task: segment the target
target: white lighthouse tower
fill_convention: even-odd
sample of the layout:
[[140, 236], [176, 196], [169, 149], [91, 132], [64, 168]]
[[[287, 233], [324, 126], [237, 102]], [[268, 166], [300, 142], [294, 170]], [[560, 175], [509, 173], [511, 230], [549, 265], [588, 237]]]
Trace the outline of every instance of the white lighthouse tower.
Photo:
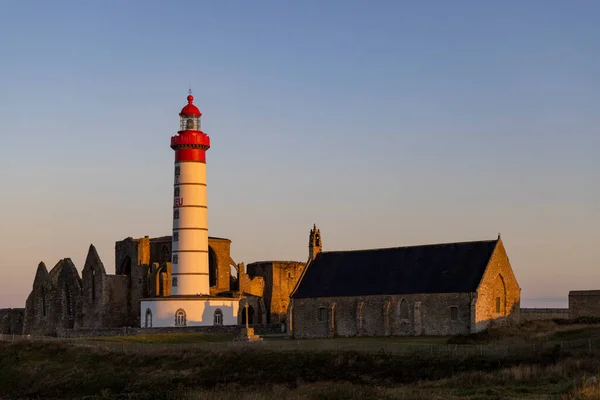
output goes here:
[[187, 98], [188, 103], [180, 112], [180, 129], [177, 136], [171, 137], [171, 147], [175, 152], [173, 218], [172, 255], [172, 276], [171, 295], [208, 295], [210, 291], [209, 278], [208, 243], [208, 225], [206, 171], [206, 152], [210, 147], [210, 137], [201, 131], [201, 112], [193, 103], [194, 99], [190, 92]]
[[193, 104], [194, 98], [190, 92], [186, 104], [179, 114], [180, 124], [177, 134], [171, 138], [171, 147], [175, 152], [173, 195], [172, 254], [171, 262], [172, 275], [170, 296], [141, 299], [140, 314], [141, 327], [180, 327], [216, 325], [237, 325], [239, 320], [239, 298], [229, 297], [210, 297], [210, 289], [208, 251], [208, 222], [206, 172], [206, 152], [210, 147], [210, 138], [201, 129], [200, 120], [202, 115], [199, 109]]

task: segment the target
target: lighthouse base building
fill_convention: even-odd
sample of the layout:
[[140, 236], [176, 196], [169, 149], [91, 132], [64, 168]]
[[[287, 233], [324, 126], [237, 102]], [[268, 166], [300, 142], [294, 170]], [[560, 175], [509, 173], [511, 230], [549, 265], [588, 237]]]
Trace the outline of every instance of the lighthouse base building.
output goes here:
[[141, 302], [141, 314], [142, 327], [161, 327], [223, 325], [238, 325], [239, 303], [240, 299], [233, 299], [217, 298], [205, 296], [191, 297], [181, 296], [172, 296], [163, 298], [145, 299]]

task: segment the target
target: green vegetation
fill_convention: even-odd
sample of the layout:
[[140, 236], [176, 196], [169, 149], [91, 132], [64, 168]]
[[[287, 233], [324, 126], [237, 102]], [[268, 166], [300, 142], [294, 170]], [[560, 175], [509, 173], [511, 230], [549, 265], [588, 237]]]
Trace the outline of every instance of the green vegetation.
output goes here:
[[[113, 338], [98, 338], [101, 344], [116, 344], [110, 348], [77, 346], [86, 342], [74, 341], [70, 344], [55, 342], [36, 342], [0, 343], [0, 398], [31, 399], [128, 399], [132, 400], [189, 399], [402, 399], [600, 399], [600, 348], [565, 349], [550, 347], [535, 353], [518, 353], [502, 358], [474, 356], [463, 357], [437, 356], [397, 356], [381, 353], [373, 354], [351, 351], [274, 351], [272, 347], [257, 345], [218, 348], [219, 341], [230, 341], [232, 337], [224, 335], [186, 334], [182, 335], [167, 334]], [[515, 327], [492, 329], [488, 333], [459, 338], [479, 344], [505, 342], [513, 338], [517, 342], [533, 339], [590, 337], [599, 333], [596, 323], [568, 324], [548, 321]], [[153, 347], [152, 343], [208, 343], [217, 345], [209, 352], [194, 347], [164, 346]], [[118, 342], [133, 341], [148, 345], [124, 348]], [[349, 339], [357, 342], [382, 339]], [[441, 337], [423, 340], [443, 341]], [[540, 334], [542, 326], [548, 331]], [[414, 342], [414, 338], [405, 338], [409, 342]]]

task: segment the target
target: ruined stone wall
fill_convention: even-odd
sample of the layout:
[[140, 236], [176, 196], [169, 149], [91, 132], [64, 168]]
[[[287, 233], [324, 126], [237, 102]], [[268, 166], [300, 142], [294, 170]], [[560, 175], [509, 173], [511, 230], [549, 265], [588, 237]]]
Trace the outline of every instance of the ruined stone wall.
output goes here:
[[213, 269], [212, 273], [216, 272], [215, 285], [211, 285], [210, 292], [211, 295], [215, 295], [219, 293], [230, 291], [231, 275], [231, 265], [232, 263], [230, 253], [231, 240], [223, 239], [209, 238], [209, 264]]
[[265, 285], [265, 281], [264, 277], [260, 276], [252, 277], [246, 273], [242, 273], [239, 278], [239, 289], [241, 293], [249, 294], [254, 296], [263, 297], [264, 293]]
[[[196, 333], [219, 334], [239, 334], [242, 328], [239, 326], [233, 326], [207, 326], [185, 327], [144, 328], [125, 327], [117, 328], [83, 328], [71, 330], [62, 330], [59, 337], [70, 338], [87, 338], [113, 336], [139, 335], [160, 334], [183, 334]], [[280, 324], [259, 324], [253, 326], [256, 334], [260, 335], [282, 333], [285, 328]]]
[[32, 287], [32, 290], [26, 300], [25, 309], [24, 326], [23, 330], [24, 334], [29, 334], [44, 335], [48, 334], [50, 299], [52, 295], [53, 289], [46, 266], [42, 261], [38, 266]]
[[571, 314], [571, 318], [591, 317], [593, 318], [600, 317], [600, 290], [587, 290], [583, 291], [570, 291], [568, 299], [569, 309]]
[[499, 239], [496, 247], [489, 261], [488, 265], [477, 290], [477, 296], [471, 329], [472, 333], [484, 330], [489, 324], [493, 320], [511, 323], [518, 323], [520, 319], [519, 315], [520, 311], [520, 294], [521, 290], [515, 277], [503, 244]]
[[134, 325], [136, 321], [132, 321], [128, 312], [128, 293], [129, 277], [116, 275], [107, 275], [105, 289], [102, 298], [102, 322], [101, 327], [140, 326]]
[[570, 313], [569, 309], [559, 308], [520, 308], [520, 322], [524, 322], [544, 320], [565, 319], [570, 319]]
[[287, 317], [287, 310], [289, 303], [289, 297], [304, 269], [305, 263], [290, 261], [270, 261], [266, 262], [259, 262], [248, 264], [247, 270], [250, 277], [264, 277], [264, 292], [263, 296], [267, 310], [267, 316], [269, 323], [282, 323], [286, 321]]
[[471, 303], [474, 293], [450, 293], [448, 294], [382, 295], [347, 297], [315, 298], [292, 299], [289, 309], [288, 334], [298, 338], [308, 338], [369, 336], [451, 335], [469, 333], [471, 320]]
[[19, 335], [23, 334], [23, 330], [25, 310], [24, 308], [6, 308], [4, 309], [0, 309], [0, 334], [8, 334]]

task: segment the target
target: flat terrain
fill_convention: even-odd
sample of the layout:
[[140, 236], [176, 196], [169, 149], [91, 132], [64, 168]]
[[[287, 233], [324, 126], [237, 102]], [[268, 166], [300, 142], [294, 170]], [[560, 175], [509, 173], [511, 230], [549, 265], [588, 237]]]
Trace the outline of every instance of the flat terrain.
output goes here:
[[[502, 358], [477, 356], [453, 357], [432, 355], [424, 357], [357, 352], [345, 349], [340, 351], [273, 351], [267, 346], [245, 346], [226, 348], [231, 337], [220, 335], [183, 334], [101, 338], [103, 342], [117, 344], [116, 348], [82, 347], [76, 343], [40, 342], [0, 343], [0, 398], [41, 399], [286, 399], [587, 399], [600, 399], [600, 350], [595, 345], [590, 348], [549, 347], [534, 353], [518, 353]], [[600, 327], [594, 323], [571, 324], [544, 322], [508, 328], [493, 329], [489, 333], [452, 338], [427, 338], [422, 340], [474, 342], [478, 345], [553, 339], [576, 340], [598, 338]], [[148, 344], [223, 343], [223, 350], [207, 351], [197, 348], [157, 346], [158, 352], [127, 350], [119, 347], [125, 340]], [[360, 344], [382, 339], [348, 339], [344, 342]], [[415, 338], [398, 339], [414, 343]]]

